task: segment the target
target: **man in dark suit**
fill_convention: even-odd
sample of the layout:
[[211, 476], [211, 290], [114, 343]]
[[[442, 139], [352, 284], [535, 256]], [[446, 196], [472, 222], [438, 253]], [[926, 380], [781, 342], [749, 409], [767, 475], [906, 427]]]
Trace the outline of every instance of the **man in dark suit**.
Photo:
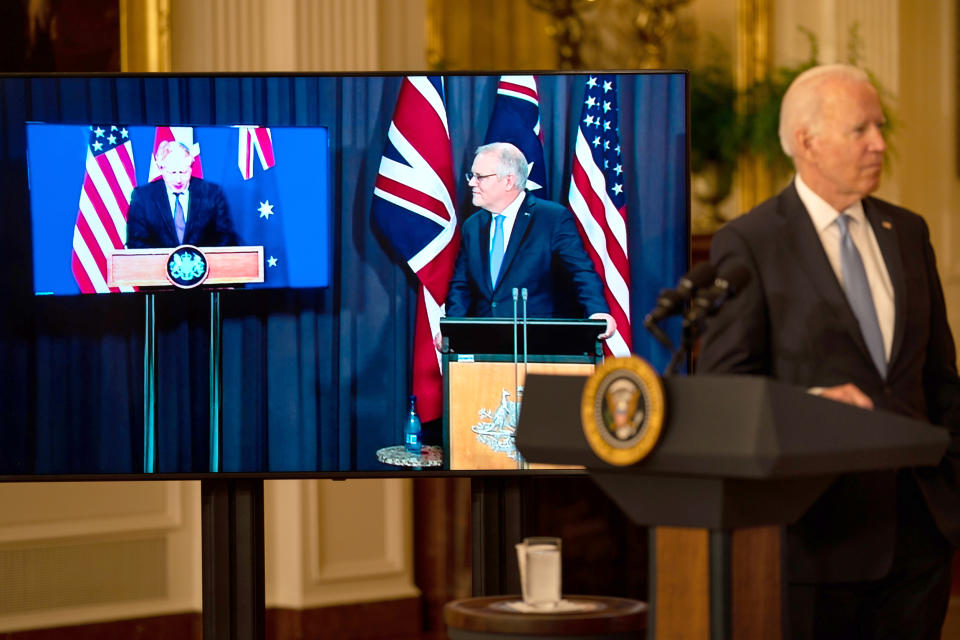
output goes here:
[[578, 314], [605, 320], [608, 326], [600, 336], [604, 340], [614, 333], [616, 325], [604, 297], [602, 283], [585, 251], [571, 213], [559, 204], [539, 198], [525, 191], [528, 164], [518, 148], [508, 143], [492, 143], [478, 148], [468, 180], [472, 190], [472, 202], [482, 210], [465, 219], [462, 228], [462, 240], [446, 300], [446, 316], [451, 317], [513, 317], [513, 289], [528, 289], [527, 314], [531, 318], [570, 317], [571, 293], [579, 305]]
[[[878, 187], [885, 147], [882, 131], [884, 119], [877, 93], [863, 72], [847, 65], [829, 65], [806, 71], [790, 86], [781, 105], [780, 134], [783, 150], [794, 159], [796, 178], [784, 191], [719, 230], [712, 241], [711, 260], [720, 272], [738, 262], [752, 271], [752, 283], [726, 304], [707, 328], [697, 366], [698, 372], [762, 374], [807, 388], [813, 393], [869, 409], [887, 410], [945, 426], [956, 443], [960, 421], [960, 386], [955, 363], [955, 350], [927, 226], [919, 215], [867, 195]], [[956, 447], [952, 444], [939, 467], [847, 475], [838, 479], [799, 522], [786, 528], [789, 638], [939, 638], [949, 596], [951, 547], [960, 542], [960, 498]]]
[[128, 212], [126, 248], [165, 248], [188, 244], [196, 246], [233, 246], [242, 244], [235, 230], [222, 189], [216, 184], [197, 178], [191, 179], [193, 159], [190, 149], [178, 141], [165, 141], [158, 146], [156, 160], [162, 179], [137, 187], [133, 191]]

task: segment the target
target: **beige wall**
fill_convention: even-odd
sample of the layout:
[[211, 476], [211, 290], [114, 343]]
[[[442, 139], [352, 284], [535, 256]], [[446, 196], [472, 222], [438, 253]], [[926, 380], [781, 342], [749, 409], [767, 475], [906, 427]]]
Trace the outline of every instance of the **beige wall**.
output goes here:
[[200, 564], [199, 482], [118, 482], [114, 483], [44, 483], [0, 484], [0, 585], [0, 632], [31, 628], [59, 626], [114, 619], [146, 617], [201, 609]]

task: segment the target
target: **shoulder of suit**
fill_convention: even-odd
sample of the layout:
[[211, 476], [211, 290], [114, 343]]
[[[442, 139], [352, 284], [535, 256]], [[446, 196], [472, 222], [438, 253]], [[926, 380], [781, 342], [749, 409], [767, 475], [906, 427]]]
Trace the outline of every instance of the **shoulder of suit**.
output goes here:
[[560, 214], [568, 211], [568, 209], [559, 203], [538, 197], [532, 193], [528, 192], [521, 207], [521, 210], [528, 210], [532, 213], [536, 213], [540, 215], [552, 213], [553, 214]]
[[735, 233], [746, 236], [751, 236], [763, 234], [779, 227], [782, 223], [783, 217], [780, 212], [785, 203], [781, 200], [781, 193], [762, 202], [744, 214], [726, 222], [716, 233], [720, 234]]
[[924, 220], [922, 216], [908, 209], [881, 199], [875, 197], [869, 196], [863, 200], [865, 210], [872, 210], [884, 215], [903, 220], [921, 222]]

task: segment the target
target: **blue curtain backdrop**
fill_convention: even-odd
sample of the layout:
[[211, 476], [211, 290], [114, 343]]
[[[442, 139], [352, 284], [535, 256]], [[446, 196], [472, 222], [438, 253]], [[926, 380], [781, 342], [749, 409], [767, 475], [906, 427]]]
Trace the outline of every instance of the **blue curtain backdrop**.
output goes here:
[[[44, 228], [30, 229], [24, 122], [204, 125], [325, 126], [329, 131], [332, 286], [322, 289], [223, 292], [223, 470], [245, 472], [390, 471], [374, 458], [378, 448], [399, 443], [408, 391], [417, 282], [372, 228], [369, 215], [374, 181], [402, 77], [117, 77], [3, 78], [0, 108], [3, 252], [0, 285], [0, 475], [135, 473], [142, 472], [144, 299], [140, 294], [53, 298], [32, 296], [31, 243]], [[686, 76], [654, 73], [618, 76], [629, 219], [634, 349], [662, 369], [670, 355], [643, 332], [640, 322], [661, 287], [672, 286], [686, 269], [688, 226]], [[200, 291], [157, 294], [158, 360], [158, 472], [208, 472], [208, 295]], [[551, 199], [566, 202], [571, 156], [586, 75], [540, 76], [540, 101]], [[448, 76], [445, 93], [457, 177], [470, 167], [473, 149], [483, 141], [496, 93], [497, 76]], [[461, 219], [472, 211], [466, 183], [457, 180], [457, 205]]]

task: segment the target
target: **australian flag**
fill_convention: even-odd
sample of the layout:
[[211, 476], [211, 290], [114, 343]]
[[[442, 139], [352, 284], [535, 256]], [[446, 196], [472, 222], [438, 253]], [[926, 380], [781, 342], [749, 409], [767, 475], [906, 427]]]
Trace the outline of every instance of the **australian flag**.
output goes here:
[[540, 124], [539, 99], [536, 80], [534, 75], [500, 76], [496, 99], [484, 143], [501, 142], [508, 142], [519, 148], [527, 160], [530, 168], [527, 185], [527, 190], [547, 189], [542, 132]]
[[238, 233], [245, 244], [264, 246], [265, 285], [272, 287], [290, 286], [283, 220], [284, 210], [277, 178], [277, 160], [275, 156], [273, 136], [270, 128], [257, 126], [240, 126], [235, 128], [230, 145], [235, 145], [236, 153], [226, 157], [237, 157], [235, 166], [226, 168], [227, 175], [224, 186], [230, 195], [231, 213]]
[[451, 141], [446, 113], [443, 80], [438, 77], [408, 77], [403, 80], [376, 180], [372, 208], [372, 221], [420, 280], [413, 351], [413, 392], [417, 398], [417, 409], [422, 420], [429, 421], [442, 417], [443, 395], [439, 354], [434, 346], [433, 337], [439, 330], [439, 322], [459, 244], [459, 234], [454, 206], [454, 185]]

